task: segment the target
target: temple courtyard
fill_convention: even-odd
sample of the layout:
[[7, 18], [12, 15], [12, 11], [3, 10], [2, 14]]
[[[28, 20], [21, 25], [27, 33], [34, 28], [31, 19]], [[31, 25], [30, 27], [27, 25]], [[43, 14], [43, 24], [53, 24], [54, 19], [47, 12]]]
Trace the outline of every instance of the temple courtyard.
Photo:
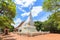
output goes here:
[[31, 36], [24, 35], [20, 35], [16, 33], [11, 33], [8, 35], [0, 35], [0, 40], [1, 40], [2, 37], [2, 40], [60, 40], [60, 34], [54, 34], [52, 33], [39, 35], [30, 37]]

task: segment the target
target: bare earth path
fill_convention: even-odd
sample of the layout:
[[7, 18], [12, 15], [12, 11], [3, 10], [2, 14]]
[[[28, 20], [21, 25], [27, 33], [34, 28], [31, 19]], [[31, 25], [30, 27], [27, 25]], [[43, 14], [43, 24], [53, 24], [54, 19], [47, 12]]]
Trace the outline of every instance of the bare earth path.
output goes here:
[[16, 34], [17, 33], [13, 34], [15, 33], [10, 33], [10, 35], [6, 36], [1, 36], [0, 34], [0, 37], [3, 37], [3, 40], [60, 40], [60, 34], [50, 34], [40, 35], [32, 37], [25, 36]]

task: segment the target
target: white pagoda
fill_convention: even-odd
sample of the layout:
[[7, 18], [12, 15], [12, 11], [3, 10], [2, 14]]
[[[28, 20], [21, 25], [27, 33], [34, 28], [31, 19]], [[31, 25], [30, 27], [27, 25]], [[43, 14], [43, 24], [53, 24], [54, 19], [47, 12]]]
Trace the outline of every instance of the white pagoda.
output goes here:
[[22, 22], [18, 27], [18, 32], [22, 33], [26, 33], [37, 32], [35, 27], [34, 24], [31, 13], [30, 13], [26, 21]]

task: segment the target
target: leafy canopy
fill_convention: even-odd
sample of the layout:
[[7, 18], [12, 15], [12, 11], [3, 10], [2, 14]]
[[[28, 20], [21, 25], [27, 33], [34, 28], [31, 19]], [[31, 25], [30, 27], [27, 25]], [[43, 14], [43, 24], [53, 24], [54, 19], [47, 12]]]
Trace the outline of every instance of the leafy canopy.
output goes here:
[[13, 21], [14, 16], [15, 18], [16, 12], [16, 7], [15, 3], [11, 0], [0, 0], [0, 27], [4, 28], [6, 26], [11, 26], [11, 23], [15, 23]]

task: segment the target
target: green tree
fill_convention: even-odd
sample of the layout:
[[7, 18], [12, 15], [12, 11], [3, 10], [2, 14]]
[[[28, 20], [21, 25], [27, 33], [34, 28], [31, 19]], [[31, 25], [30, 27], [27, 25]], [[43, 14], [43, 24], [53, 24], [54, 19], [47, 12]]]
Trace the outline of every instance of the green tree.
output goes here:
[[56, 23], [55, 16], [54, 15], [56, 14], [52, 14], [51, 16], [50, 14], [49, 20], [48, 18], [47, 23], [48, 27], [47, 28], [49, 27], [49, 31], [52, 32], [57, 32], [59, 23], [57, 21]]
[[6, 26], [8, 27], [11, 26], [11, 23], [15, 23], [13, 21], [14, 16], [15, 18], [16, 12], [16, 7], [15, 3], [11, 0], [0, 0], [0, 27], [3, 28]]
[[[43, 4], [43, 8], [44, 10], [49, 11], [53, 13], [54, 13], [55, 19], [55, 20], [59, 19], [57, 20], [60, 21], [60, 18], [59, 20], [60, 16], [60, 0], [45, 0]], [[59, 16], [59, 17], [58, 17], [58, 16]]]
[[42, 24], [42, 31], [49, 31], [49, 27], [48, 20], [46, 22], [45, 20]]
[[36, 30], [39, 31], [40, 31], [42, 26], [42, 22], [38, 21], [37, 22], [36, 20], [34, 25], [36, 26]]
[[[43, 9], [47, 11], [48, 13], [49, 11], [53, 13], [49, 18], [50, 22], [52, 22], [56, 25], [56, 22], [58, 24], [57, 29], [59, 29], [60, 31], [60, 18], [59, 20], [60, 16], [60, 0], [45, 0], [43, 4]], [[52, 24], [50, 25], [54, 26]], [[53, 21], [54, 21], [55, 22], [53, 22]], [[53, 28], [54, 28], [55, 27], [53, 27]]]

